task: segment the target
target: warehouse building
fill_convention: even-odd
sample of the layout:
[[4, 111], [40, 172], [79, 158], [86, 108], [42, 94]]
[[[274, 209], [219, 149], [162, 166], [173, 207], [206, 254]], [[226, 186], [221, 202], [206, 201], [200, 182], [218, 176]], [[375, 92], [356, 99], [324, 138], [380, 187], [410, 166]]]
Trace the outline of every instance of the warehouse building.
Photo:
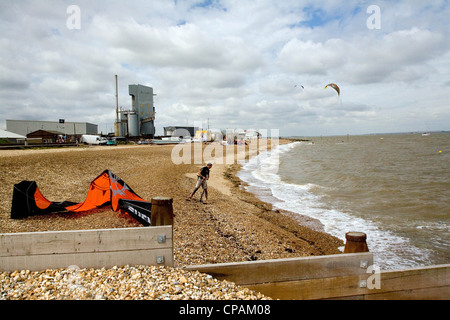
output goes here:
[[14, 144], [18, 143], [18, 140], [24, 140], [26, 137], [22, 135], [0, 129], [0, 145], [5, 144]]
[[186, 126], [170, 126], [168, 127], [164, 127], [164, 136], [171, 136], [175, 137], [180, 136], [184, 137], [187, 136], [194, 137], [196, 133], [199, 129], [198, 127]]
[[67, 141], [75, 140], [77, 138], [79, 139], [83, 134], [94, 135], [98, 134], [98, 125], [85, 122], [65, 122], [63, 118], [58, 121], [45, 121], [23, 120], [6, 120], [7, 131], [9, 131], [21, 135], [26, 136], [37, 131], [56, 132], [61, 135], [66, 136]]
[[25, 136], [30, 133], [39, 130], [53, 131], [57, 131], [69, 135], [74, 135], [91, 134], [95, 135], [98, 134], [98, 125], [85, 122], [67, 122], [62, 119], [58, 121], [45, 121], [23, 120], [6, 120], [7, 131], [13, 132]]

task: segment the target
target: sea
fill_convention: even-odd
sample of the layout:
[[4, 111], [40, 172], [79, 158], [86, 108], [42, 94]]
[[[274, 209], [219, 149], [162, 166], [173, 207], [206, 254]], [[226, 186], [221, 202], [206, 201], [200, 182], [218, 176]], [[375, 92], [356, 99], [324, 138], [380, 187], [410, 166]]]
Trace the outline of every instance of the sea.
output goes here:
[[272, 204], [273, 208], [285, 210], [319, 220], [324, 231], [345, 241], [345, 233], [352, 231], [366, 232], [369, 250], [374, 254], [374, 263], [383, 270], [425, 266], [450, 263], [450, 133], [433, 133], [424, 135], [420, 133], [405, 134], [317, 137], [281, 145], [269, 151], [264, 151], [242, 164], [238, 177], [245, 182], [247, 191], [254, 193], [262, 200]]

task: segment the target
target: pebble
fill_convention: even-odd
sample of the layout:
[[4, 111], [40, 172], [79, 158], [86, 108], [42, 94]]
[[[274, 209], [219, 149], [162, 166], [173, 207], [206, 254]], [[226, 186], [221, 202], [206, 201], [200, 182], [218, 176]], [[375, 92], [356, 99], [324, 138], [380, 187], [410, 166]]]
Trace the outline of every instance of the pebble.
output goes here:
[[181, 300], [266, 300], [271, 299], [262, 294], [237, 285], [228, 281], [220, 281], [209, 275], [195, 271], [189, 271], [179, 268], [160, 266], [129, 266], [119, 267], [115, 266], [109, 269], [80, 269], [71, 267], [66, 269], [50, 269], [40, 272], [33, 272], [26, 270], [7, 272], [0, 272], [0, 300]]

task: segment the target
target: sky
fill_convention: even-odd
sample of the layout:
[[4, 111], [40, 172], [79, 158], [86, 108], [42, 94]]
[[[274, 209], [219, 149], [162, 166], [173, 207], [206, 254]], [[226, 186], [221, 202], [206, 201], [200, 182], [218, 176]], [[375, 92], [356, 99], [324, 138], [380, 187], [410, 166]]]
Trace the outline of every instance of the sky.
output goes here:
[[[57, 121], [61, 119], [98, 124], [100, 132], [113, 132], [115, 117], [115, 74], [119, 80], [119, 107], [131, 109], [128, 84], [140, 84], [153, 87], [155, 95], [156, 133], [162, 135], [164, 126], [200, 126], [218, 129], [234, 129], [279, 130], [280, 136], [309, 136], [450, 130], [450, 6], [448, 1], [438, 0], [378, 1], [248, 0], [132, 0], [128, 1], [110, 0], [42, 0], [0, 1], [0, 129], [6, 129], [6, 119]], [[332, 88], [324, 89], [328, 83], [336, 83], [341, 89], [340, 97]]]

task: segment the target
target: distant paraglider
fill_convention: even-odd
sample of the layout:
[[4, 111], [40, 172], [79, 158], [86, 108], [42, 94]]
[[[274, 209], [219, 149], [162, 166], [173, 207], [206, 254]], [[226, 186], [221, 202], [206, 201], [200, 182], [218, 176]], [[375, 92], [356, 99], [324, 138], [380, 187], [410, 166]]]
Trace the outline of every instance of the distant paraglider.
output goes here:
[[302, 85], [296, 85], [293, 87], [302, 87], [300, 88], [304, 89], [304, 86]]
[[327, 85], [326, 84], [325, 89], [327, 89], [327, 87], [331, 87], [336, 90], [336, 91], [338, 94], [339, 97], [340, 95], [340, 89], [336, 84], [332, 83], [331, 83]]

